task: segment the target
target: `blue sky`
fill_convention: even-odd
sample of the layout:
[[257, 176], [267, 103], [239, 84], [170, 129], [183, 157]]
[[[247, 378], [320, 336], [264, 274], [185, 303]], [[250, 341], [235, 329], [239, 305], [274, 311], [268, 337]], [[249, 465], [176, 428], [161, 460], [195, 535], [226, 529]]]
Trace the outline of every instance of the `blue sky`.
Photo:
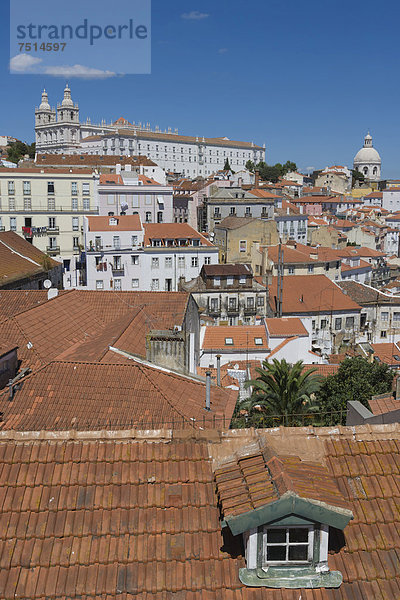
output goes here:
[[[383, 177], [400, 177], [399, 69], [400, 51], [398, 41], [399, 4], [393, 0], [358, 0], [330, 3], [312, 0], [257, 0], [251, 3], [240, 0], [152, 0], [152, 75], [130, 75], [100, 79], [68, 78], [74, 101], [79, 103], [81, 119], [88, 116], [94, 121], [115, 119], [122, 116], [135, 121], [149, 122], [154, 126], [178, 128], [181, 133], [202, 136], [221, 136], [267, 144], [267, 163], [294, 160], [301, 169], [338, 164], [351, 165], [354, 154], [361, 147], [365, 133], [370, 130], [383, 162]], [[0, 2], [0, 82], [0, 135], [11, 135], [27, 141], [34, 141], [33, 118], [35, 105], [39, 104], [42, 87], [46, 87], [52, 106], [61, 100], [66, 78], [40, 75], [10, 75], [8, 71], [9, 51], [8, 0]]]

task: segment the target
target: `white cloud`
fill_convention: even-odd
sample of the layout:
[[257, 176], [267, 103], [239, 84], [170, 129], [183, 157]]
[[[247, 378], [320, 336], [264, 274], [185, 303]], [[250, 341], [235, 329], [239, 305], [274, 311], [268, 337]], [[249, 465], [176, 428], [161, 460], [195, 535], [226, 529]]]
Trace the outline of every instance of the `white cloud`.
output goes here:
[[10, 59], [10, 71], [13, 72], [23, 73], [24, 72], [29, 72], [32, 67], [42, 62], [42, 59], [30, 55], [28, 54], [22, 53], [15, 56]]
[[182, 13], [181, 18], [188, 20], [201, 20], [209, 17], [209, 13], [202, 13], [199, 11], [192, 11], [188, 13]]
[[44, 69], [45, 74], [53, 76], [66, 77], [70, 78], [73, 77], [89, 79], [102, 79], [116, 76], [116, 73], [111, 71], [105, 71], [98, 69], [87, 67], [83, 65], [76, 64], [69, 66], [70, 65], [58, 66], [49, 66]]
[[218, 51], [219, 54], [223, 54], [228, 52], [228, 49], [226, 48], [220, 48]]

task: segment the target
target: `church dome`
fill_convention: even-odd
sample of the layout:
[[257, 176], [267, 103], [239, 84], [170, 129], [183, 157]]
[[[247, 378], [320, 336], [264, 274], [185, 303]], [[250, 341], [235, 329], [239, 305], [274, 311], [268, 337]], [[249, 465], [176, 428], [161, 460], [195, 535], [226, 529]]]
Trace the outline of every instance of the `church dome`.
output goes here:
[[46, 110], [50, 111], [51, 109], [51, 108], [48, 101], [48, 96], [46, 91], [45, 88], [42, 94], [42, 100], [40, 106], [39, 105], [39, 110]]
[[357, 153], [354, 158], [354, 165], [367, 164], [381, 164], [381, 158], [379, 154], [372, 144], [372, 136], [368, 133], [365, 137], [364, 142], [364, 146]]
[[64, 98], [63, 98], [61, 106], [67, 108], [73, 107], [74, 105], [71, 96], [71, 91], [68, 85], [69, 84], [67, 84], [64, 90]]

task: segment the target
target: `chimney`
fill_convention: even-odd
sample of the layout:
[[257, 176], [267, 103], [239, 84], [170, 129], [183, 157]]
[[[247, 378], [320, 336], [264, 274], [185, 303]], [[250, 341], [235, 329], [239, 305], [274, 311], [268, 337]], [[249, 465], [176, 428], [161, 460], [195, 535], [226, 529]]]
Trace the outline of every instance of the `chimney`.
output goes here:
[[210, 406], [211, 386], [211, 372], [207, 370], [206, 375], [206, 403], [205, 410], [210, 411]]
[[256, 190], [257, 189], [259, 188], [259, 170], [256, 170], [255, 173], [255, 182], [254, 186]]
[[217, 364], [217, 386], [220, 386], [221, 384], [221, 375], [220, 371], [221, 367], [221, 356], [219, 353], [217, 356], [216, 354]]

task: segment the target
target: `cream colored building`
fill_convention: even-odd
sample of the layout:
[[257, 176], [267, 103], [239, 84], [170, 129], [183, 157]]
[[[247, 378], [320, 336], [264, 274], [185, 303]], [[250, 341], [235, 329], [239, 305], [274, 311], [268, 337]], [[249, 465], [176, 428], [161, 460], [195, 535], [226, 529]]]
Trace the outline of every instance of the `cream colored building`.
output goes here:
[[0, 230], [12, 230], [25, 238], [42, 251], [63, 262], [66, 273], [74, 273], [67, 277], [66, 285], [76, 285], [80, 282], [74, 281], [75, 264], [83, 245], [83, 216], [97, 214], [97, 191], [98, 175], [91, 169], [56, 169], [20, 168], [14, 169], [0, 168]]
[[263, 263], [263, 254], [262, 249], [264, 245], [273, 245], [279, 243], [279, 240], [276, 221], [233, 216], [225, 218], [221, 223], [215, 226], [213, 242], [219, 249], [219, 257], [220, 263], [242, 263], [251, 264], [254, 275], [262, 275], [265, 270]]

